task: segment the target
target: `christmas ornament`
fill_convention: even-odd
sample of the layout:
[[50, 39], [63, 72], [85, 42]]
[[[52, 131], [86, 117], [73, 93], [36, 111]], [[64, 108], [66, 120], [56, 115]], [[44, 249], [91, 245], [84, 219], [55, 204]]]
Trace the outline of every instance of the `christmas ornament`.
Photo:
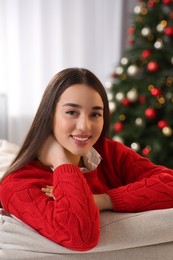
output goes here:
[[127, 70], [128, 75], [130, 76], [134, 76], [138, 73], [139, 69], [137, 65], [130, 65]]
[[162, 130], [163, 134], [168, 137], [172, 135], [172, 128], [168, 126], [165, 126]]
[[132, 26], [130, 26], [127, 30], [127, 34], [130, 35], [134, 34], [135, 30], [136, 29]]
[[110, 81], [106, 81], [105, 86], [106, 89], [109, 90], [112, 88], [112, 83]]
[[158, 63], [154, 61], [150, 61], [147, 65], [147, 67], [148, 71], [152, 72], [156, 72], [159, 68], [159, 64]]
[[133, 45], [134, 43], [134, 39], [132, 38], [128, 38], [127, 42], [129, 46], [130, 45]]
[[165, 27], [167, 26], [167, 21], [166, 20], [162, 20], [157, 26], [156, 28], [158, 32], [163, 32]]
[[122, 101], [124, 98], [124, 93], [123, 92], [119, 92], [115, 95], [115, 99], [118, 101]]
[[134, 142], [131, 144], [131, 148], [135, 151], [138, 152], [140, 148], [140, 145], [138, 143]]
[[134, 102], [138, 99], [138, 93], [136, 89], [134, 88], [131, 89], [131, 90], [127, 92], [127, 97], [129, 101]]
[[162, 49], [163, 47], [163, 43], [161, 39], [159, 39], [154, 43], [154, 47], [157, 49]]
[[166, 80], [166, 85], [167, 87], [171, 87], [173, 83], [173, 77], [171, 76], [169, 76]]
[[128, 59], [125, 57], [124, 56], [121, 60], [121, 64], [123, 65], [127, 65], [128, 63]]
[[117, 141], [121, 143], [124, 143], [123, 138], [117, 135], [114, 135], [113, 138], [113, 140]]
[[163, 128], [168, 126], [168, 122], [165, 120], [160, 120], [157, 124], [158, 128], [163, 129]]
[[163, 24], [158, 24], [156, 28], [157, 31], [159, 32], [163, 32], [164, 28], [162, 25]]
[[166, 5], [168, 5], [172, 3], [173, 3], [173, 1], [171, 0], [162, 0], [162, 3]]
[[154, 97], [155, 95], [156, 97], [161, 95], [161, 89], [159, 88], [154, 88], [152, 90], [151, 88], [151, 93]]
[[113, 113], [116, 109], [117, 105], [116, 107], [116, 103], [111, 101], [110, 103], [109, 101], [109, 107], [110, 113]]
[[140, 96], [138, 101], [139, 101], [140, 104], [144, 104], [146, 101], [146, 96], [142, 95], [143, 96]]
[[165, 98], [162, 96], [158, 98], [158, 100], [161, 105], [165, 103]]
[[126, 80], [127, 77], [126, 76], [124, 72], [121, 76], [121, 80], [123, 81]]
[[167, 99], [171, 100], [173, 96], [173, 94], [171, 92], [167, 92], [165, 96], [166, 96]]
[[141, 34], [145, 37], [146, 37], [151, 33], [151, 29], [149, 27], [145, 27], [141, 30]]
[[110, 91], [110, 93], [107, 93], [108, 101], [112, 101], [113, 97], [113, 95]]
[[136, 117], [135, 124], [138, 126], [142, 126], [143, 124], [143, 119], [139, 117], [137, 119]]
[[151, 147], [150, 146], [146, 146], [142, 151], [142, 154], [145, 156], [149, 156], [151, 151]]
[[148, 7], [152, 8], [153, 7], [157, 4], [156, 3], [154, 0], [149, 0], [147, 4], [148, 6]]
[[123, 67], [119, 66], [115, 69], [115, 72], [119, 75], [121, 75], [122, 74], [124, 70]]
[[141, 58], [146, 59], [150, 57], [151, 55], [151, 51], [147, 49], [146, 49], [144, 50], [143, 50], [141, 54]]
[[173, 19], [173, 11], [172, 12], [171, 11], [169, 15], [170, 19]]
[[134, 9], [134, 13], [136, 14], [140, 14], [141, 12], [141, 6], [135, 6]]
[[164, 28], [164, 34], [168, 36], [173, 36], [173, 26], [168, 26]]
[[141, 9], [141, 13], [142, 15], [146, 15], [148, 12], [147, 8], [143, 7]]
[[151, 34], [147, 37], [148, 41], [153, 41], [154, 39], [154, 35]]
[[156, 87], [152, 84], [149, 84], [148, 87], [149, 92], [150, 91], [154, 88]]
[[130, 106], [131, 104], [131, 103], [128, 98], [124, 98], [122, 101], [122, 105], [125, 106]]
[[112, 77], [116, 79], [118, 76], [119, 75], [115, 72], [117, 71], [113, 71], [111, 75]]
[[124, 126], [121, 122], [116, 122], [114, 125], [114, 131], [117, 132], [121, 132], [123, 130]]
[[145, 116], [149, 119], [155, 119], [155, 118], [157, 114], [156, 110], [152, 108], [147, 108], [145, 111]]
[[119, 120], [122, 121], [123, 121], [127, 118], [126, 117], [124, 114], [120, 114], [119, 116]]

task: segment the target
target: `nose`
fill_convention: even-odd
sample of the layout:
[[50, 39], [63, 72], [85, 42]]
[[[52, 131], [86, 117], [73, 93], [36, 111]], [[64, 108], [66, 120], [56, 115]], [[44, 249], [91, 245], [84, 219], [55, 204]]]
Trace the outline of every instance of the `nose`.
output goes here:
[[77, 121], [76, 128], [81, 131], [84, 132], [85, 132], [89, 131], [91, 127], [91, 123], [89, 118], [85, 115], [81, 115], [78, 119]]

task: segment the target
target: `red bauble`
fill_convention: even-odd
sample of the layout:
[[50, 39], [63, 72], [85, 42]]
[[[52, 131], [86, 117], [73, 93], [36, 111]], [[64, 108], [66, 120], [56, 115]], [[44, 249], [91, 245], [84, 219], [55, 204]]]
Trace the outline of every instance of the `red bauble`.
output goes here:
[[129, 38], [127, 41], [128, 45], [133, 45], [134, 43], [134, 39]]
[[114, 125], [114, 131], [117, 132], [121, 132], [123, 130], [124, 126], [121, 122], [116, 122]]
[[169, 27], [165, 27], [164, 32], [165, 35], [169, 36], [173, 36], [173, 26], [167, 26]]
[[130, 106], [131, 103], [128, 98], [124, 98], [122, 101], [122, 105], [126, 106]]
[[146, 147], [142, 150], [142, 154], [145, 156], [149, 156], [150, 152], [151, 152], [151, 148], [147, 146], [148, 147]]
[[115, 70], [113, 73], [112, 71], [112, 76], [113, 78], [117, 78], [118, 76], [117, 72]]
[[147, 67], [148, 71], [152, 72], [156, 72], [159, 68], [159, 64], [158, 63], [154, 61], [150, 61], [147, 65]]
[[147, 108], [145, 111], [145, 116], [149, 119], [154, 119], [156, 117], [157, 113], [155, 109], [151, 108]]
[[172, 12], [171, 11], [169, 15], [170, 19], [173, 19], [173, 11]]
[[142, 51], [141, 56], [143, 59], [146, 59], [150, 57], [151, 55], [151, 51], [147, 49], [146, 49]]
[[167, 5], [173, 3], [173, 1], [171, 0], [162, 0], [163, 4]]
[[146, 102], [146, 96], [140, 96], [139, 99], [139, 103], [142, 104]]
[[128, 35], [132, 35], [134, 33], [135, 29], [134, 27], [129, 27], [127, 31]]
[[148, 7], [152, 8], [153, 7], [157, 4], [156, 3], [154, 0], [149, 0], [147, 4], [148, 6]]
[[165, 120], [160, 120], [157, 125], [160, 129], [164, 129], [163, 128], [168, 126], [169, 125], [167, 121]]
[[161, 95], [161, 89], [159, 88], [154, 88], [151, 90], [151, 94], [154, 96], [156, 96], [156, 97]]

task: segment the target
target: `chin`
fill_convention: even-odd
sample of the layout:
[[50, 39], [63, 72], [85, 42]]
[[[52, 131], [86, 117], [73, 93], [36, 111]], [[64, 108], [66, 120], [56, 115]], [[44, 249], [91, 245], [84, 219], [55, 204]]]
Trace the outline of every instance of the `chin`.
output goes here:
[[91, 148], [88, 149], [84, 151], [76, 151], [72, 150], [74, 151], [70, 150], [72, 151], [69, 150], [69, 152], [76, 156], [85, 156], [88, 152], [90, 149]]

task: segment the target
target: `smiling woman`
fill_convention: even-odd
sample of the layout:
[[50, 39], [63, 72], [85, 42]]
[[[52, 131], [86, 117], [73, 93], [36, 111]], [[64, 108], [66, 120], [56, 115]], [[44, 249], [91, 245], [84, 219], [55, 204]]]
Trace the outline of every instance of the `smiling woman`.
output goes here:
[[[37, 230], [43, 235], [56, 242], [69, 248], [82, 251], [90, 249], [98, 243], [100, 230], [99, 221], [100, 223], [98, 207], [102, 207], [97, 196], [93, 196], [84, 176], [81, 172], [80, 168], [84, 168], [84, 171], [95, 170], [100, 162], [100, 155], [93, 147], [98, 140], [106, 135], [109, 125], [109, 110], [107, 96], [104, 87], [96, 76], [87, 69], [69, 68], [58, 73], [53, 77], [45, 91], [39, 107], [27, 136], [18, 154], [4, 176], [0, 190], [0, 199], [4, 208]], [[4, 197], [6, 193], [4, 189], [9, 189], [9, 180], [12, 176], [12, 182], [18, 189]], [[25, 202], [29, 207], [23, 207], [23, 202], [21, 192], [25, 194], [31, 193]], [[105, 208], [111, 205], [108, 194], [104, 194], [103, 199], [109, 201]], [[18, 178], [20, 179], [20, 184], [15, 185]], [[43, 211], [45, 217], [40, 221]], [[38, 208], [37, 202], [38, 198], [40, 202]], [[14, 212], [11, 206], [17, 208]], [[47, 207], [48, 200], [50, 207]], [[10, 200], [10, 205], [6, 202]]]
[[11, 165], [7, 170], [0, 183], [0, 201], [4, 209], [36, 230], [43, 236], [62, 246], [73, 250], [84, 251], [92, 249], [98, 244], [100, 237], [100, 211], [106, 210], [116, 212], [135, 212], [173, 208], [173, 170], [161, 166], [155, 165], [129, 148], [118, 142], [107, 138], [109, 127], [109, 109], [107, 96], [104, 88], [100, 81], [91, 71], [81, 68], [69, 68], [59, 72], [52, 78], [45, 91], [30, 129], [19, 151]]

